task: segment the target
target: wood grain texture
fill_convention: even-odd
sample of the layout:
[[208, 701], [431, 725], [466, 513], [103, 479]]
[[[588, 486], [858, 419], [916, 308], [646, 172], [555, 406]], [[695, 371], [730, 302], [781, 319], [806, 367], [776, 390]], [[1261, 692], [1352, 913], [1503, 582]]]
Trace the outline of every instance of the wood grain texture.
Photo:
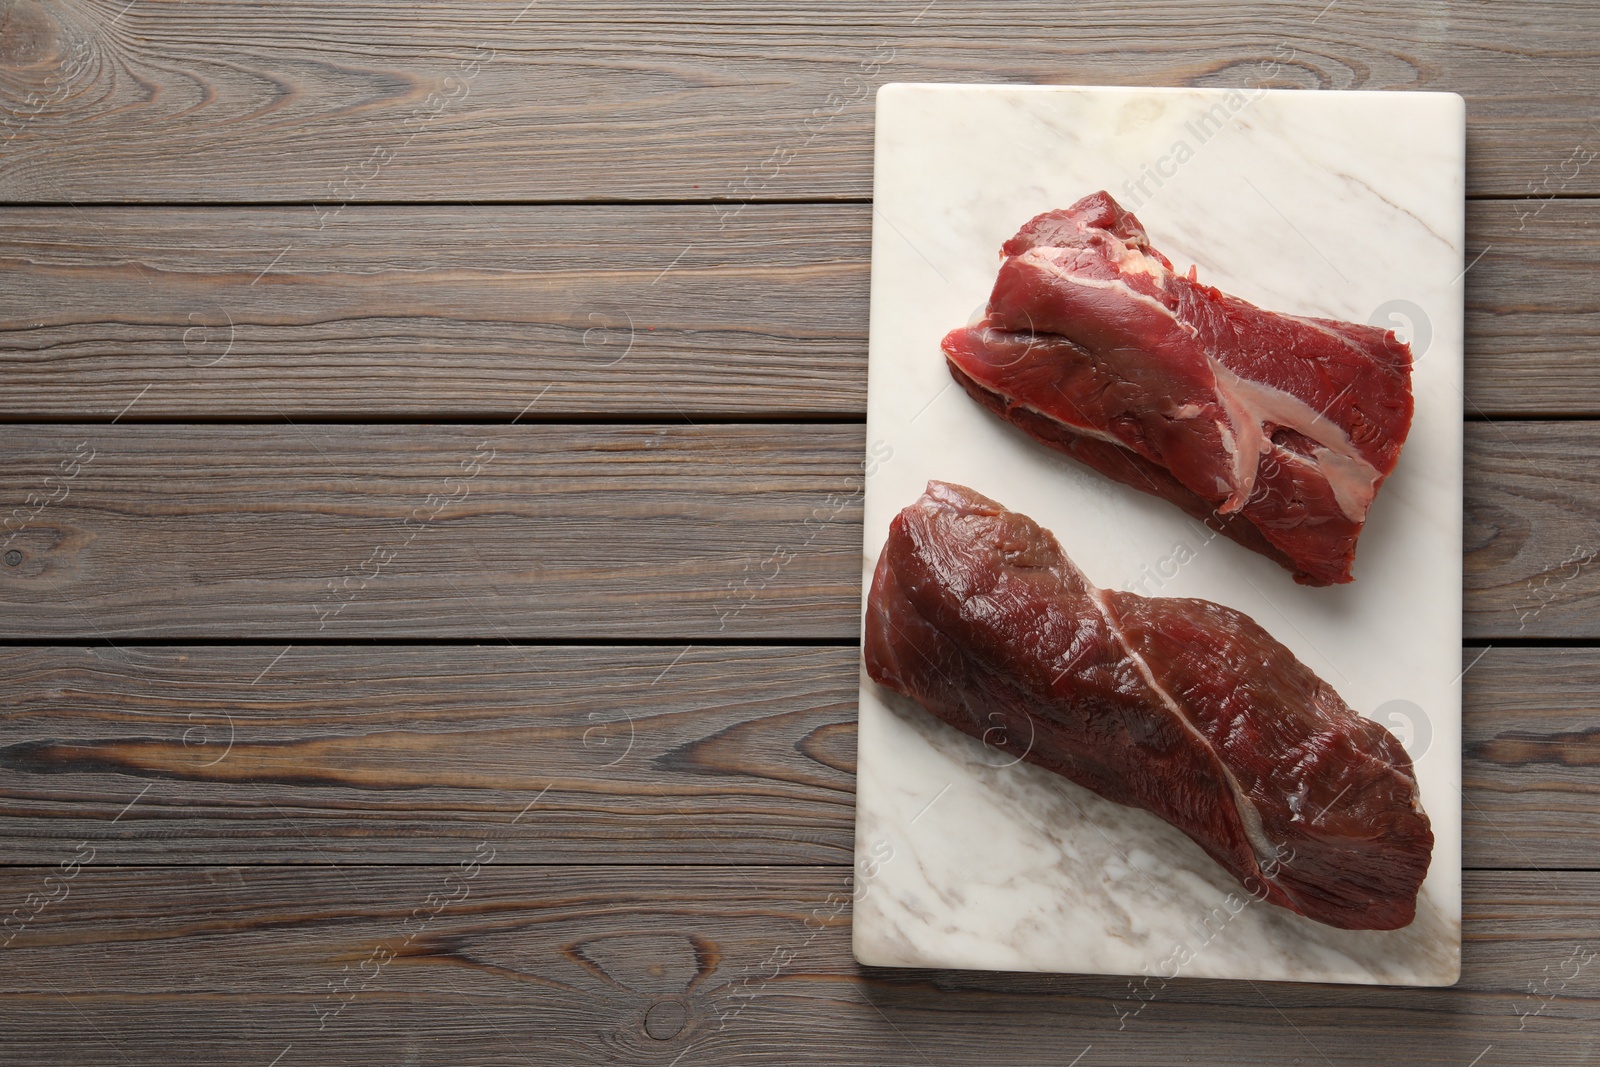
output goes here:
[[1464, 619], [1467, 636], [1482, 639], [1600, 638], [1600, 502], [1594, 493], [1596, 464], [1600, 462], [1600, 425], [1593, 422], [1490, 423], [1467, 426], [1465, 510]]
[[1594, 843], [1595, 827], [1600, 824], [1600, 649], [1493, 648], [1487, 651], [1465, 649], [1463, 745], [1464, 865], [1538, 869], [1600, 866]]
[[1573, 200], [1468, 203], [1468, 271], [1465, 277], [1466, 407], [1468, 414], [1500, 418], [1527, 415], [1572, 417], [1600, 415], [1600, 227], [1600, 202]]
[[[1458, 989], [1424, 990], [861, 969], [848, 953], [863, 427], [783, 419], [859, 420], [864, 408], [869, 208], [870, 191], [873, 89], [888, 80], [1438, 89], [1468, 97], [1471, 195], [1468, 212], [1467, 397], [1467, 515], [1466, 633], [1484, 641], [1600, 638], [1600, 521], [1593, 486], [1600, 422], [1514, 420], [1600, 416], [1600, 242], [1600, 128], [1600, 10], [1590, 1], [1196, 4], [1165, 0], [1048, 4], [556, 0], [256, 5], [245, 0], [0, 0], [0, 203], [0, 266], [0, 422], [0, 443], [0, 640], [92, 642], [94, 647], [0, 646], [0, 1064], [333, 1063], [794, 1064], [1033, 1064], [1570, 1065], [1600, 1052], [1600, 880], [1592, 849], [1600, 788], [1600, 649], [1465, 649], [1465, 963]], [[533, 647], [519, 640], [633, 643]]]
[[0, 97], [9, 112], [0, 198], [40, 201], [449, 200], [727, 197], [732, 200], [869, 195], [873, 91], [887, 81], [1459, 90], [1468, 98], [1474, 194], [1518, 195], [1600, 192], [1600, 170], [1574, 162], [1573, 152], [1599, 148], [1591, 103], [1600, 81], [1600, 61], [1591, 46], [1600, 18], [1589, 0], [1440, 5], [1424, 0], [1385, 5], [1284, 2], [1193, 5], [1176, 0], [1130, 0], [1074, 6], [1036, 0], [999, 6], [968, 0], [877, 5], [844, 0], [807, 4], [721, 0], [624, 4], [609, 0], [387, 4], [303, 2], [263, 6], [236, 0], [203, 3], [9, 0], [0, 52]]
[[[848, 863], [852, 851], [857, 653], [856, 648], [520, 647], [499, 646], [11, 648], [0, 654], [0, 852], [12, 863], [44, 863], [86, 840], [104, 863], [450, 863], [485, 835], [526, 822], [534, 833], [507, 837], [500, 853], [508, 863]], [[1592, 828], [1600, 814], [1600, 741], [1593, 726], [1600, 657], [1594, 649], [1465, 649], [1465, 866], [1546, 870], [1596, 867]]]
[[[151, 648], [15, 648], [0, 651], [0, 852], [11, 862], [47, 862], [79, 840], [91, 839], [102, 863], [451, 863], [484, 836], [517, 825], [500, 850], [506, 863], [849, 863], [852, 851], [857, 653], [854, 648], [536, 647], [488, 646], [298, 646]], [[136, 794], [139, 802], [112, 822]]]
[[[753, 205], [724, 222], [716, 206], [351, 206], [325, 227], [313, 208], [23, 208], [0, 213], [0, 418], [111, 419], [139, 394], [126, 419], [513, 417], [544, 385], [554, 384], [529, 417], [864, 416], [870, 207], [862, 205]], [[1466, 300], [1468, 411], [1486, 415], [1600, 415], [1600, 201], [1471, 202]]]
[[0, 547], [0, 637], [213, 637], [354, 639], [379, 636], [586, 639], [613, 636], [640, 639], [856, 637], [860, 612], [854, 588], [861, 558], [862, 429], [858, 426], [180, 426], [8, 427], [0, 471], [18, 506], [3, 512], [9, 533]]
[[1595, 928], [1600, 919], [1600, 874], [1481, 872], [1465, 879], [1463, 978], [1456, 989], [1430, 990], [1171, 979], [1136, 987], [1129, 979], [860, 968], [849, 951], [850, 871], [842, 869], [520, 868], [500, 865], [494, 838], [448, 867], [115, 869], [82, 862], [68, 879], [60, 866], [0, 870], [0, 901], [56, 895], [3, 951], [4, 1045], [13, 1062], [168, 1063], [175, 1040], [198, 1062], [306, 1063], [576, 1063], [793, 1065], [800, 1043], [807, 1063], [898, 1064], [1116, 1065], [1278, 1063], [1465, 1067], [1492, 1045], [1495, 1064], [1562, 1067], [1590, 1062], [1600, 1010]]
[[128, 419], [254, 417], [513, 416], [549, 385], [531, 417], [864, 414], [870, 208], [855, 206], [752, 206], [722, 226], [715, 206], [629, 207], [351, 207], [322, 229], [314, 209], [21, 209], [0, 213], [0, 417], [111, 418], [148, 385]]
[[[861, 426], [57, 426], [9, 427], [0, 473], [11, 499], [0, 563], [0, 638], [116, 639], [430, 637], [580, 639], [620, 636], [685, 641], [706, 637], [854, 639], [859, 631]], [[1465, 626], [1469, 638], [1600, 638], [1600, 531], [1591, 484], [1600, 451], [1600, 424], [1589, 422], [1491, 422], [1467, 426]], [[475, 476], [464, 473], [475, 455], [487, 457]]]

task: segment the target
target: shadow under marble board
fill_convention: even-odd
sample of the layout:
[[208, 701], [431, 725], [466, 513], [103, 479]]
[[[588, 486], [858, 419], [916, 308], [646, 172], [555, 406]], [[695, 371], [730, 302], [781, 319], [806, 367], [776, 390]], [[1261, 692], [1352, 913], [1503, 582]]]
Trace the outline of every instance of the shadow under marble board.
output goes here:
[[[1255, 899], [1184, 834], [1149, 813], [1118, 805], [951, 728], [861, 676], [854, 954], [867, 965], [1446, 986], [1459, 976], [1464, 102], [1454, 94], [891, 84], [880, 90], [877, 107], [863, 584], [869, 581], [893, 517], [935, 479], [964, 484], [1049, 528], [1091, 580], [1101, 587], [1209, 599], [1247, 613], [1334, 687], [1352, 707], [1387, 726], [1411, 753], [1436, 844], [1413, 924], [1393, 932], [1339, 930]], [[939, 345], [944, 333], [980, 315], [995, 278], [999, 247], [1029, 218], [1104, 188], [1134, 213], [1177, 270], [1273, 311], [1385, 325], [1413, 344], [1416, 414], [1399, 465], [1374, 502], [1348, 586], [1300, 587], [1276, 564], [1210, 532], [1167, 503], [1114, 482], [1048, 449], [983, 410], [949, 377]]]

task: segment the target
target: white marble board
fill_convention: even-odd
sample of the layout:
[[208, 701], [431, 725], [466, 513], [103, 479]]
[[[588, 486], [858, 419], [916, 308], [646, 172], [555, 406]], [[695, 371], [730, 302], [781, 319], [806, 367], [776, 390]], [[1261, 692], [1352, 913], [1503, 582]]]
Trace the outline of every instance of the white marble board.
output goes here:
[[[1454, 94], [891, 84], [878, 93], [872, 260], [863, 591], [893, 518], [933, 478], [964, 484], [1042, 522], [1097, 585], [1216, 600], [1250, 614], [1360, 710], [1386, 724], [1411, 751], [1437, 842], [1415, 923], [1397, 932], [1343, 932], [1255, 900], [1179, 831], [961, 734], [863, 677], [860, 701], [854, 955], [866, 965], [1144, 975], [1118, 1013], [1126, 1022], [1166, 980], [1179, 976], [1443, 986], [1459, 977], [1464, 101]], [[1275, 564], [1205, 530], [1169, 504], [1111, 481], [1038, 444], [980, 408], [952, 383], [938, 347], [944, 333], [980, 314], [996, 275], [999, 246], [1030, 217], [1105, 188], [1135, 213], [1177, 268], [1269, 309], [1396, 327], [1416, 350], [1414, 424], [1396, 471], [1379, 493], [1360, 543], [1352, 585], [1302, 588]]]

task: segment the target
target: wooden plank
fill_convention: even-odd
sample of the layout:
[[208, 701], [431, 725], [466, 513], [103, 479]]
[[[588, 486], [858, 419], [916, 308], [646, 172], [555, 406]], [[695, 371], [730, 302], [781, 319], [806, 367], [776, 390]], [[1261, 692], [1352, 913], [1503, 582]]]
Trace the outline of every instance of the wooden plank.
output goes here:
[[91, 840], [102, 863], [450, 862], [514, 819], [523, 830], [500, 848], [504, 862], [849, 863], [852, 851], [857, 655], [855, 648], [537, 647], [487, 646], [313, 646], [106, 648], [10, 648], [0, 653], [0, 850], [10, 862], [47, 862], [79, 840]]
[[1469, 269], [1465, 279], [1466, 409], [1470, 414], [1504, 418], [1525, 415], [1576, 417], [1600, 414], [1600, 264], [1600, 202], [1567, 200], [1470, 203], [1467, 211]]
[[849, 869], [630, 868], [520, 868], [501, 865], [494, 837], [447, 867], [114, 869], [88, 864], [0, 870], [0, 901], [54, 895], [5, 950], [6, 1046], [20, 1062], [166, 1062], [176, 1038], [197, 1062], [281, 1063], [358, 1062], [586, 1063], [599, 1057], [636, 1064], [793, 1064], [798, 1043], [815, 1064], [912, 1064], [1105, 1065], [1282, 1063], [1462, 1067], [1473, 1062], [1548, 1067], [1588, 1063], [1600, 1010], [1594, 931], [1600, 916], [1600, 874], [1481, 872], [1466, 878], [1463, 979], [1457, 989], [1431, 990], [1172, 979], [1140, 988], [1125, 978], [863, 969], [849, 958]]
[[1464, 622], [1467, 636], [1480, 639], [1600, 638], [1600, 525], [1593, 488], [1596, 463], [1600, 461], [1600, 425], [1578, 422], [1519, 423], [1495, 422], [1467, 426]]
[[845, 0], [803, 5], [744, 0], [496, 2], [406, 4], [299, 2], [264, 7], [238, 0], [190, 4], [80, 0], [69, 4], [17, 3], [8, 8], [0, 79], [7, 143], [0, 198], [36, 201], [447, 200], [725, 197], [736, 200], [869, 195], [873, 89], [886, 81], [923, 81], [1452, 90], [1468, 96], [1474, 194], [1600, 193], [1592, 99], [1600, 78], [1600, 58], [1589, 48], [1598, 20], [1590, 0], [1547, 0], [1452, 6], [1446, 18], [1427, 0], [1386, 5], [1336, 4], [1317, 14], [1304, 2], [1189, 4], [1176, 0], [1121, 0], [1084, 7], [1034, 0], [997, 7], [974, 0], [878, 5]]
[[[537, 407], [539, 417], [668, 417], [739, 414], [861, 416], [864, 412], [870, 207], [862, 205], [754, 205], [723, 222], [715, 205], [487, 207], [351, 206], [336, 225], [318, 230], [313, 208], [19, 209], [0, 213], [0, 418], [111, 419], [142, 392], [126, 419], [239, 418], [514, 417], [533, 391], [554, 383]], [[1468, 411], [1491, 415], [1600, 415], [1600, 363], [1592, 358], [1600, 320], [1600, 201], [1472, 202], [1468, 217], [1473, 267], [1467, 276]]]
[[[500, 852], [507, 863], [634, 863], [644, 860], [722, 864], [847, 862], [853, 850], [856, 648], [401, 646], [303, 646], [9, 648], [0, 655], [0, 851], [13, 863], [45, 863], [88, 840], [103, 863], [405, 863], [448, 862], [525, 809], [538, 833], [508, 837]], [[1600, 813], [1600, 743], [1592, 726], [1600, 683], [1600, 650], [1465, 649], [1465, 864], [1471, 868], [1593, 868]]]
[[869, 207], [757, 206], [720, 225], [718, 208], [704, 205], [619, 207], [350, 207], [335, 225], [318, 230], [313, 209], [18, 209], [0, 213], [0, 416], [110, 419], [148, 385], [129, 418], [360, 418], [411, 415], [511, 418], [549, 385], [532, 417], [698, 417], [704, 414], [859, 415], [864, 412]]
[[858, 631], [862, 428], [858, 426], [185, 426], [12, 426], [0, 464], [8, 491], [6, 546], [0, 546], [0, 637], [94, 639], [212, 637], [353, 639], [379, 636], [566, 639], [854, 638]]
[[[0, 639], [362, 638], [375, 636], [564, 639], [643, 637], [664, 640], [783, 638], [855, 639], [858, 631], [862, 429], [858, 426], [50, 426], [9, 427], [1, 469], [10, 499], [0, 560]], [[1589, 485], [1600, 447], [1600, 425], [1590, 422], [1494, 422], [1468, 425], [1465, 632], [1474, 639], [1600, 637], [1600, 535]]]
[[1600, 649], [1493, 648], [1486, 650], [1465, 649], [1463, 778], [1464, 864], [1514, 868], [1597, 867], [1597, 852], [1590, 840], [1600, 822], [1600, 730], [1595, 729], [1600, 690]]

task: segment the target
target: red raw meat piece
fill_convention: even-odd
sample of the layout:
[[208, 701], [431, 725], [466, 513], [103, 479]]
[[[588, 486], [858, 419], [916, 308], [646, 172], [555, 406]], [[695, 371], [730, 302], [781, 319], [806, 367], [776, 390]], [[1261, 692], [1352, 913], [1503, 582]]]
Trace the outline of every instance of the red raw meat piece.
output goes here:
[[1199, 599], [1155, 598], [1098, 589], [1073, 565], [1049, 531], [965, 487], [931, 481], [924, 496], [896, 516], [876, 568], [866, 612], [865, 661], [872, 680], [913, 698], [937, 718], [1120, 803], [1148, 810], [1182, 830], [1259, 898], [1338, 928], [1391, 931], [1411, 924], [1434, 842], [1409, 757], [1391, 733], [1348, 708], [1335, 691], [1250, 618], [1230, 608]]
[[1377, 489], [1394, 468], [1413, 416], [1410, 349], [1389, 331], [1358, 324], [1272, 313], [1181, 274], [1150, 243], [1138, 220], [1102, 191], [1030, 221], [1002, 248], [1003, 259], [984, 321], [952, 331], [942, 343], [952, 374], [975, 399], [1042, 441], [1133, 487], [1164, 497], [1235, 540], [1278, 561], [1306, 585], [1350, 582], [1356, 543]]

